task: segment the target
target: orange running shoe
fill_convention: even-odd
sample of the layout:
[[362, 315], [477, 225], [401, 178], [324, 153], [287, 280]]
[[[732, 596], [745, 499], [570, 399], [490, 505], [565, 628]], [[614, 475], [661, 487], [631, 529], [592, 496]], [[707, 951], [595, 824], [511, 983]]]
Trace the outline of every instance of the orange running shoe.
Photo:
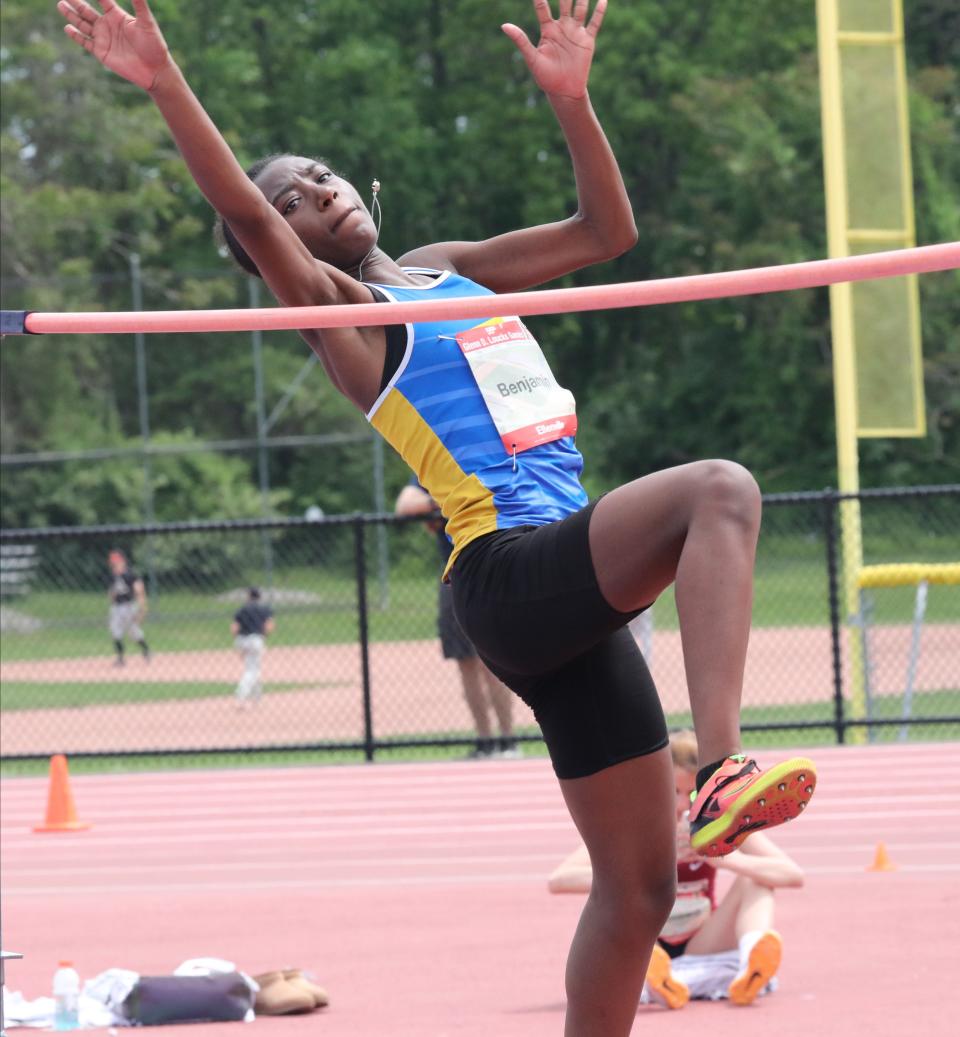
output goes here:
[[669, 956], [662, 946], [655, 943], [645, 978], [646, 985], [651, 997], [658, 1003], [670, 1009], [680, 1009], [689, 1001], [689, 991], [686, 985], [674, 977], [671, 972], [671, 964]]
[[816, 786], [816, 770], [812, 761], [803, 757], [792, 758], [762, 772], [754, 760], [739, 754], [727, 758], [692, 799], [690, 814], [690, 842], [693, 849], [704, 857], [721, 857], [733, 851], [754, 831], [779, 825], [798, 816], [809, 802]]
[[728, 988], [729, 998], [733, 1004], [745, 1006], [751, 1004], [757, 996], [767, 985], [779, 969], [782, 953], [782, 942], [778, 932], [768, 929], [758, 940], [750, 952], [746, 970], [738, 974]]

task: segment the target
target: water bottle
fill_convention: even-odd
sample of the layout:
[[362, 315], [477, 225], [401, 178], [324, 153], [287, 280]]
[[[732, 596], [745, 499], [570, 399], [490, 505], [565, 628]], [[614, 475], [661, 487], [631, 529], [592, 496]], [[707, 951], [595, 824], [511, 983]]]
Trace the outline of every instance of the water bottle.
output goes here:
[[54, 1031], [77, 1030], [79, 1022], [80, 978], [71, 961], [64, 960], [59, 962], [59, 966], [54, 975], [53, 982], [54, 1014]]

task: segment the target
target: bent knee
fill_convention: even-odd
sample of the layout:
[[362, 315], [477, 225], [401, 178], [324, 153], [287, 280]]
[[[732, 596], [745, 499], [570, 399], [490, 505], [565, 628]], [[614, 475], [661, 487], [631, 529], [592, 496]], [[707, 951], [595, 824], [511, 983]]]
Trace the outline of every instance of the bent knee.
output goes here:
[[761, 495], [759, 487], [752, 473], [739, 463], [718, 459], [703, 462], [701, 503], [717, 512], [725, 518], [750, 527], [759, 527], [761, 507]]
[[656, 874], [641, 876], [633, 875], [630, 881], [606, 880], [595, 872], [593, 882], [593, 895], [605, 905], [614, 917], [628, 929], [640, 932], [651, 929], [659, 932], [669, 915], [675, 901], [677, 885], [676, 869], [671, 859], [670, 870], [658, 869]]

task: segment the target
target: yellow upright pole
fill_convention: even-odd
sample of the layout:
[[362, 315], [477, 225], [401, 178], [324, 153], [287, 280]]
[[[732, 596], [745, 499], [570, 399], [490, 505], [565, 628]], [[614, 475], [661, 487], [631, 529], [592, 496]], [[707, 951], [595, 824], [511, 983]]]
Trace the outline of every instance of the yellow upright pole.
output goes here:
[[[880, 246], [909, 247], [915, 240], [904, 49], [902, 0], [817, 0], [817, 9], [828, 248], [830, 257], [843, 257]], [[913, 276], [885, 281], [837, 285], [830, 288], [839, 489], [846, 494], [859, 491], [858, 437], [925, 436], [921, 338], [917, 277]], [[843, 597], [848, 623], [865, 622], [857, 578], [863, 563], [862, 526], [859, 500], [841, 504]], [[865, 626], [848, 638], [852, 717], [862, 719], [869, 709], [869, 665]], [[854, 728], [854, 740], [863, 741], [864, 730]]]
[[[916, 243], [912, 164], [911, 155], [905, 47], [905, 33], [902, 0], [891, 0], [895, 41], [893, 51], [895, 64], [897, 144], [899, 151], [901, 174], [901, 212], [904, 231], [904, 247], [914, 247]], [[893, 434], [917, 437], [926, 436], [926, 425], [918, 275], [913, 275], [907, 279], [909, 291], [907, 304], [909, 325], [909, 339], [913, 376], [911, 380], [915, 421], [913, 429], [902, 427]], [[861, 428], [858, 433], [862, 436], [866, 433]]]
[[[848, 206], [841, 91], [837, 0], [817, 0], [817, 15], [828, 249], [830, 258], [848, 256]], [[838, 472], [838, 487], [843, 494], [859, 491], [859, 465], [857, 423], [857, 400], [853, 329], [852, 287], [848, 282], [830, 286], [831, 317]], [[858, 574], [863, 562], [859, 500], [843, 501], [840, 509], [842, 556], [843, 602], [848, 618], [860, 614], [860, 595]], [[865, 718], [866, 708], [863, 653], [860, 638], [851, 636], [847, 644], [850, 663], [852, 716], [856, 719]], [[865, 729], [854, 727], [850, 741], [865, 742]]]

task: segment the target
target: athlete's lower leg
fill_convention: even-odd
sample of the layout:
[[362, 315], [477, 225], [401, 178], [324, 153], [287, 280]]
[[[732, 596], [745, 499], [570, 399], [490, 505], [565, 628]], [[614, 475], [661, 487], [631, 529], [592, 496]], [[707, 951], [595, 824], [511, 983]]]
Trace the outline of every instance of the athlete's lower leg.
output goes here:
[[477, 656], [457, 660], [465, 699], [479, 739], [490, 739], [493, 733], [483, 686], [483, 664]]
[[486, 685], [487, 697], [496, 717], [501, 736], [505, 738], [511, 737], [513, 733], [513, 705], [514, 695], [492, 672], [485, 668], [484, 680]]
[[677, 568], [675, 591], [687, 682], [702, 768], [740, 750], [740, 704], [753, 601], [753, 576], [761, 506], [759, 490], [749, 473], [733, 465], [713, 468], [704, 480], [704, 492], [695, 505]]
[[571, 1037], [617, 1037], [630, 1033], [654, 943], [667, 915], [673, 895], [668, 875], [661, 890], [641, 889], [641, 882], [635, 882], [627, 888], [605, 887], [594, 872], [593, 884], [580, 918], [568, 958], [566, 975], [567, 1005], [566, 1034]]
[[652, 947], [673, 905], [676, 879], [672, 764], [667, 749], [615, 765], [587, 778], [561, 782], [564, 797], [589, 852], [593, 871], [592, 885], [569, 954], [566, 974], [567, 1002], [566, 1037], [626, 1037], [632, 1027]]

